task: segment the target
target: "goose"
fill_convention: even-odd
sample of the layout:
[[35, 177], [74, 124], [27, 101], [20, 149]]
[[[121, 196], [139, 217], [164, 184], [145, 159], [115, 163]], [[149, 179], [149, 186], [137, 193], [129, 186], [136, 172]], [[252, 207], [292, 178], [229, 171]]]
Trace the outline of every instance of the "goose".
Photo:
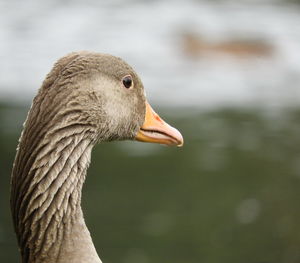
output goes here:
[[23, 263], [102, 263], [93, 244], [91, 236], [85, 222], [81, 206], [81, 198], [82, 188], [90, 161], [92, 148], [98, 143], [116, 140], [130, 140], [179, 146], [183, 146], [183, 138], [180, 132], [168, 124], [157, 115], [146, 99], [142, 82], [135, 71], [122, 59], [111, 55], [85, 51], [69, 53], [56, 62], [44, 81], [33, 101], [29, 111], [20, 137], [11, 177], [11, 208], [13, 223]]
[[218, 43], [214, 43], [206, 41], [200, 36], [190, 33], [185, 33], [182, 38], [183, 40], [183, 50], [186, 54], [192, 58], [196, 58], [200, 55], [226, 55], [231, 57], [240, 58], [271, 57], [274, 52], [274, 47], [266, 42], [262, 40], [249, 38], [245, 40], [239, 39], [232, 39], [228, 41], [222, 41]]

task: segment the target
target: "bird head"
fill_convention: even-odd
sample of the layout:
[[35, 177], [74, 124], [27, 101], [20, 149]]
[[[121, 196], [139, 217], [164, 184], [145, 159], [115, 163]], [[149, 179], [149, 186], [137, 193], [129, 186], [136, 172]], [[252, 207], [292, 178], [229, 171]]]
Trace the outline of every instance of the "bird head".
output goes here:
[[[139, 140], [137, 141], [183, 146], [183, 138], [179, 131], [169, 125], [157, 115], [148, 102], [146, 98], [143, 85], [138, 75], [126, 62], [119, 58], [110, 55], [83, 51], [72, 53], [58, 61], [53, 70], [58, 76], [55, 80], [57, 88], [63, 88], [65, 93], [72, 93], [72, 96], [68, 95], [73, 99], [72, 105], [78, 104], [82, 110], [82, 116], [86, 116], [85, 118], [86, 122], [94, 124], [97, 128], [97, 140], [103, 141], [122, 140]], [[51, 79], [51, 71], [46, 81]]]

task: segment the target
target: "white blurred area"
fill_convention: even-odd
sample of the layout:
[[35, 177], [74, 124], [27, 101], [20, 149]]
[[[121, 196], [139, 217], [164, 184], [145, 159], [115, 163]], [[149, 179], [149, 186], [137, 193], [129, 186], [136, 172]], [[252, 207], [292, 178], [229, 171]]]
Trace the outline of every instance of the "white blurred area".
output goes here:
[[123, 58], [132, 65], [142, 78], [150, 101], [160, 105], [208, 107], [229, 106], [256, 106], [272, 108], [298, 105], [300, 98], [300, 6], [282, 1], [197, 1], [193, 0], [179, 1], [166, 0], [162, 1], [99, 1], [95, 0], [83, 1], [46, 1], [30, 0], [26, 1], [0, 0], [0, 100], [29, 102], [55, 61], [60, 57], [72, 51], [81, 50], [90, 50], [112, 54]]

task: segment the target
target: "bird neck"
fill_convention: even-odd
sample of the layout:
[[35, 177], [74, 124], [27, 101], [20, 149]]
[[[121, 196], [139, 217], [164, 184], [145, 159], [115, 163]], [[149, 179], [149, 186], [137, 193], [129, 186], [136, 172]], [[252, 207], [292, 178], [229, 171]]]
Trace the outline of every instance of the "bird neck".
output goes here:
[[30, 129], [24, 130], [19, 146], [12, 174], [11, 203], [15, 229], [21, 251], [23, 263], [38, 263], [42, 262], [53, 263], [72, 262], [101, 263], [93, 244], [90, 234], [86, 226], [81, 208], [81, 193], [86, 174], [90, 161], [93, 142], [80, 128], [73, 127], [72, 133], [68, 134], [64, 131], [64, 135], [53, 132], [46, 132], [42, 140], [39, 135], [35, 137], [29, 136]]

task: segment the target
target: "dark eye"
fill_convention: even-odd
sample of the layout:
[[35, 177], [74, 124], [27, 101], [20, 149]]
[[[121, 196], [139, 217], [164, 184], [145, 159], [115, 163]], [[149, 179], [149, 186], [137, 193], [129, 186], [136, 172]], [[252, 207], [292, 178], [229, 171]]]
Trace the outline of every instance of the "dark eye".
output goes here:
[[125, 76], [122, 81], [125, 88], [129, 89], [132, 85], [132, 81], [133, 83], [132, 78], [131, 76]]

